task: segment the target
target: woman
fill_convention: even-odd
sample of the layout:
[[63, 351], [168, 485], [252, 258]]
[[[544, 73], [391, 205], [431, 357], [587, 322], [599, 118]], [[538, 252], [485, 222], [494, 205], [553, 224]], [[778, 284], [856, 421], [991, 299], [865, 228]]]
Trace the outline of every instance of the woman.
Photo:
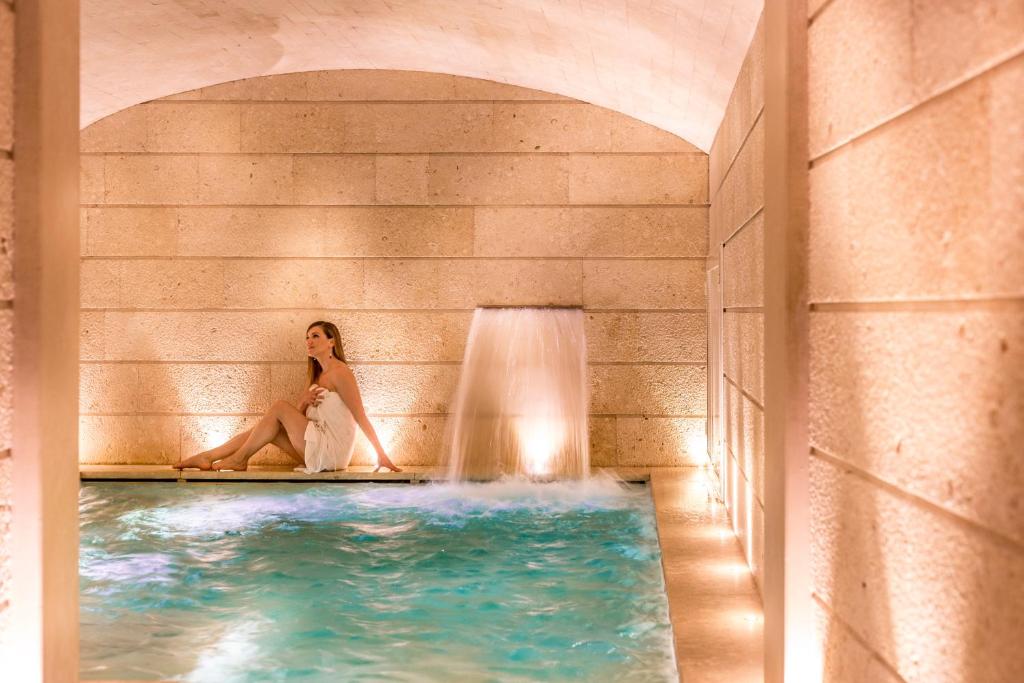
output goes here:
[[195, 455], [173, 466], [178, 469], [192, 468], [245, 471], [249, 459], [266, 444], [273, 443], [305, 467], [295, 468], [309, 473], [345, 469], [351, 460], [355, 438], [355, 425], [361, 427], [377, 453], [377, 471], [384, 467], [396, 472], [401, 471], [386, 455], [373, 428], [366, 415], [355, 378], [345, 362], [338, 328], [331, 322], [316, 321], [306, 329], [309, 387], [300, 397], [296, 407], [283, 400], [276, 401], [255, 427], [236, 436], [221, 446]]

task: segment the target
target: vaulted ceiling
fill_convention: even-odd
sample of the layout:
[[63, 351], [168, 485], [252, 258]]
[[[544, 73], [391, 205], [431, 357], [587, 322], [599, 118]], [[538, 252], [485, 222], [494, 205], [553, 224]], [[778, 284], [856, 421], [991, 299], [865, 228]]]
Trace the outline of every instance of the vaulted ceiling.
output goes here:
[[763, 6], [761, 0], [143, 0], [82, 0], [81, 75], [81, 126], [131, 105], [203, 86], [254, 76], [323, 69], [392, 69], [440, 72], [504, 82], [568, 96], [621, 112], [674, 133], [708, 151]]

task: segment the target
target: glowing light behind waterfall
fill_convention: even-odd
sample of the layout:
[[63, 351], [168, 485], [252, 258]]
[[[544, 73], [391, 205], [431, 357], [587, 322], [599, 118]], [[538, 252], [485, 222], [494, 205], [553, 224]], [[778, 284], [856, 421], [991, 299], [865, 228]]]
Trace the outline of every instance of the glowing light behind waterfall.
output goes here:
[[507, 309], [477, 309], [474, 315], [448, 429], [446, 448], [450, 478], [458, 480], [486, 480], [506, 476], [523, 476], [545, 478], [583, 478], [589, 474], [587, 407], [586, 345], [582, 310], [570, 309], [511, 308]]
[[520, 457], [528, 474], [532, 476], [544, 476], [552, 474], [552, 461], [555, 455], [563, 446], [565, 439], [565, 427], [557, 417], [533, 416], [518, 419], [516, 423], [516, 429], [520, 446]]

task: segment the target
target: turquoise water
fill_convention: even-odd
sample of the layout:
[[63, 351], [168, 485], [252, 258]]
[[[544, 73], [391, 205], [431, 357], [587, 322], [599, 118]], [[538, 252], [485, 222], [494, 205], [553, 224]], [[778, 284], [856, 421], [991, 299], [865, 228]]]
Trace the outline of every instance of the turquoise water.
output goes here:
[[81, 488], [81, 678], [207, 681], [660, 681], [677, 680], [650, 492], [599, 479], [585, 484], [526, 484], [515, 482], [462, 485], [93, 483]]

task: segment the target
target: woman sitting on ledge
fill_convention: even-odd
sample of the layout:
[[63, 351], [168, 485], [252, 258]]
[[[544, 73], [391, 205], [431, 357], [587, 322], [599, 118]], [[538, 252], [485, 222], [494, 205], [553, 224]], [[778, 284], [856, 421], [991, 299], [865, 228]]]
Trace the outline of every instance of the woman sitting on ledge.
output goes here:
[[306, 339], [310, 387], [299, 397], [298, 407], [282, 400], [276, 401], [255, 427], [237, 435], [221, 446], [202, 452], [174, 465], [178, 469], [190, 468], [243, 471], [247, 469], [248, 460], [265, 445], [273, 443], [303, 466], [295, 469], [309, 473], [330, 470], [344, 470], [349, 464], [353, 454], [357, 423], [377, 452], [377, 471], [384, 467], [396, 472], [401, 471], [386, 455], [373, 428], [366, 415], [355, 377], [345, 362], [338, 328], [331, 322], [316, 321], [307, 328]]

